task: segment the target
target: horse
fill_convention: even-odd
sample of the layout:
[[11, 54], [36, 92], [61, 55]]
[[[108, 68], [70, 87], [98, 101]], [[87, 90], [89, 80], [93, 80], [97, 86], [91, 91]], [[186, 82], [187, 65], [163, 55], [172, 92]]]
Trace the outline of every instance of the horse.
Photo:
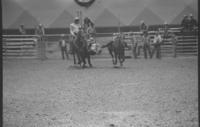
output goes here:
[[117, 65], [117, 59], [119, 60], [120, 64], [120, 66], [123, 66], [123, 62], [125, 61], [125, 47], [128, 47], [127, 43], [124, 41], [123, 41], [122, 37], [118, 37], [113, 41], [111, 41], [107, 44], [102, 46], [101, 48], [103, 48], [107, 47], [110, 55], [111, 55], [113, 64], [116, 65]]
[[74, 64], [76, 64], [76, 60], [75, 55], [77, 56], [78, 60], [78, 64], [84, 68], [86, 67], [86, 63], [85, 59], [87, 58], [89, 66], [92, 67], [91, 61], [90, 59], [90, 55], [88, 51], [88, 47], [87, 42], [84, 35], [82, 34], [84, 34], [83, 31], [79, 31], [77, 34], [77, 37], [75, 41], [72, 41], [72, 45], [71, 43], [72, 48], [72, 52], [74, 60]]

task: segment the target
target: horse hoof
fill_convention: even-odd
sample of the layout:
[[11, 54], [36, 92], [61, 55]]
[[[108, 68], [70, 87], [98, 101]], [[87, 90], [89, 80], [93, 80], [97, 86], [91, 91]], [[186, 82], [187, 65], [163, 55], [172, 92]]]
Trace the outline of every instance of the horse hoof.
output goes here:
[[87, 67], [84, 63], [82, 66], [82, 68], [86, 68]]
[[91, 65], [90, 63], [89, 67], [93, 67], [92, 63]]

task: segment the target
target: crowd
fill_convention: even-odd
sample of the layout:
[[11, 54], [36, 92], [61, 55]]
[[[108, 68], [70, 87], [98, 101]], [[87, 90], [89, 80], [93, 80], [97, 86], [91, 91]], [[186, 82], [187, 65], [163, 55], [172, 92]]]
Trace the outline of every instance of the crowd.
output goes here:
[[[165, 36], [163, 32], [157, 31], [156, 32], [154, 36], [152, 38], [152, 35], [149, 35], [147, 31], [144, 32], [141, 32], [141, 33], [137, 35], [133, 35], [131, 40], [132, 42], [132, 48], [133, 54], [135, 59], [139, 57], [141, 54], [141, 50], [143, 51], [144, 57], [145, 59], [149, 58], [153, 58], [155, 55], [157, 59], [161, 59], [161, 45], [165, 43]], [[174, 32], [173, 34], [172, 32], [170, 33], [168, 33], [168, 38], [169, 40], [172, 44], [173, 51], [174, 53], [174, 57], [176, 57], [176, 46], [178, 39]]]

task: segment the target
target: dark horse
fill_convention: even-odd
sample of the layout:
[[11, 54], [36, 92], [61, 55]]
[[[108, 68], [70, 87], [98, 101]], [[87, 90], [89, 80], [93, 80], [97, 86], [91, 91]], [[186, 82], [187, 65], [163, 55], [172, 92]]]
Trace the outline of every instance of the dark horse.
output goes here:
[[71, 48], [74, 60], [74, 64], [76, 64], [76, 57], [75, 59], [76, 55], [78, 59], [78, 64], [80, 64], [80, 66], [84, 67], [82, 68], [86, 67], [86, 59], [85, 61], [86, 57], [88, 59], [88, 63], [91, 68], [92, 66], [90, 59], [90, 55], [88, 51], [88, 47], [87, 42], [85, 38], [85, 36], [84, 36], [82, 31], [80, 31], [77, 33], [77, 37], [75, 41], [71, 41]]
[[123, 66], [123, 62], [125, 61], [125, 47], [128, 47], [126, 41], [125, 43], [121, 37], [118, 37], [114, 40], [116, 41], [111, 41], [107, 44], [102, 46], [102, 48], [103, 48], [107, 47], [110, 55], [111, 55], [114, 66], [115, 65], [117, 64], [117, 59], [119, 60], [120, 64], [120, 66]]

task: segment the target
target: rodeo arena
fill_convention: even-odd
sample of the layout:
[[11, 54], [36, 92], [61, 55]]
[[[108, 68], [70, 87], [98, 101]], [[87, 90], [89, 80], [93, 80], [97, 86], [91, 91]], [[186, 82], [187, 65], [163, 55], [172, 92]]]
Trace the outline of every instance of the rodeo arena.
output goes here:
[[3, 61], [3, 127], [199, 127], [198, 110], [198, 17], [198, 13], [197, 0], [122, 0], [89, 0], [2, 0], [2, 9], [3, 33], [2, 37]]

